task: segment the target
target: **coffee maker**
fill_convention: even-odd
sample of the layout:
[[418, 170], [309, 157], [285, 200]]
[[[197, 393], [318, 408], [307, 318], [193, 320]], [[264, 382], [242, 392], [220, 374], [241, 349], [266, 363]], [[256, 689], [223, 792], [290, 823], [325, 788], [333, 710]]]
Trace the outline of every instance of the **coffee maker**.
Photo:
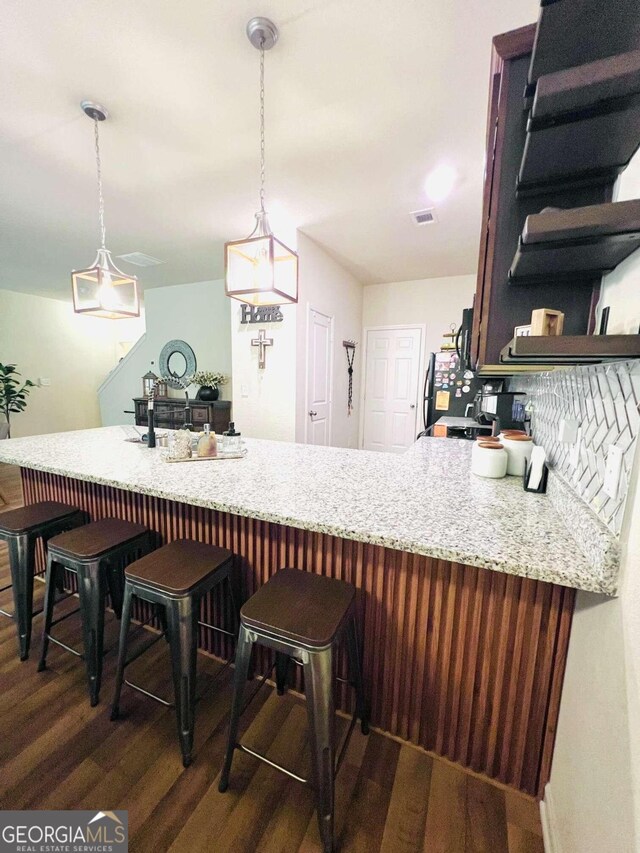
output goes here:
[[525, 417], [524, 404], [516, 398], [525, 396], [524, 392], [502, 390], [503, 384], [501, 380], [497, 382], [487, 382], [477, 393], [474, 399], [474, 418], [480, 425], [492, 425], [492, 431], [496, 436], [501, 430], [510, 429], [524, 429]]

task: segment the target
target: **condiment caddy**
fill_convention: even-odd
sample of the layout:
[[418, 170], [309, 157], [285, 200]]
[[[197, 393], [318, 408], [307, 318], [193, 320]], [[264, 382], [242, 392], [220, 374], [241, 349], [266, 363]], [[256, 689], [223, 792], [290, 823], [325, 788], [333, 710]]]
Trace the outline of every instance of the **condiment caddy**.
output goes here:
[[169, 435], [168, 444], [168, 452], [163, 455], [164, 461], [172, 463], [181, 462], [189, 462], [244, 458], [247, 454], [247, 450], [241, 438], [241, 434], [235, 430], [235, 424], [231, 422], [228, 430], [219, 436], [212, 432], [209, 424], [205, 424], [202, 434], [194, 434], [187, 430], [180, 430]]

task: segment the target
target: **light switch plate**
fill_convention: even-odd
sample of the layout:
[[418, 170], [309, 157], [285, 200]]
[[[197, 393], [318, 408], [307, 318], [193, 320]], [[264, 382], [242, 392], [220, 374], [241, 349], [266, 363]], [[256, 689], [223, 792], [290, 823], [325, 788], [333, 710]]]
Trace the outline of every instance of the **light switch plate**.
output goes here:
[[622, 471], [623, 461], [623, 453], [620, 447], [616, 445], [611, 445], [608, 450], [607, 454], [605, 471], [603, 488], [603, 492], [608, 496], [613, 499], [617, 498], [619, 487], [619, 483]]
[[42, 378], [42, 377], [38, 379], [38, 385], [41, 387], [49, 387], [51, 384], [51, 380], [48, 378]]

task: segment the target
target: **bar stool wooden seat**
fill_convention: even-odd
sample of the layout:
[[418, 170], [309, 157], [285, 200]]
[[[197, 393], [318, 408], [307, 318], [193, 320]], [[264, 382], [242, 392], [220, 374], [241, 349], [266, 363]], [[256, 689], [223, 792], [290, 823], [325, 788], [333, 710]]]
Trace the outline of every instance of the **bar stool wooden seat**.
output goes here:
[[[368, 720], [360, 664], [355, 613], [355, 589], [350, 583], [288, 568], [279, 571], [243, 605], [237, 650], [233, 700], [226, 757], [219, 783], [220, 793], [227, 790], [234, 750], [239, 749], [304, 783], [309, 781], [278, 765], [237, 741], [238, 725], [243, 708], [244, 694], [253, 644], [258, 643], [276, 651], [276, 680], [279, 694], [286, 689], [288, 663], [290, 658], [303, 666], [310, 734], [313, 781], [320, 834], [325, 851], [333, 851], [334, 782], [356, 721], [360, 719], [363, 734], [368, 734]], [[338, 643], [344, 638], [347, 642], [349, 681], [355, 688], [355, 712], [336, 761], [334, 700], [333, 696], [335, 652]]]
[[3, 587], [0, 592], [12, 589], [14, 608], [13, 614], [1, 609], [0, 614], [16, 620], [20, 659], [24, 661], [28, 658], [32, 631], [32, 617], [43, 611], [33, 612], [33, 596], [36, 542], [42, 538], [45, 548], [51, 537], [84, 523], [87, 517], [76, 507], [60, 502], [44, 501], [0, 513], [0, 540], [7, 542], [12, 583]]
[[[80, 657], [84, 657], [91, 706], [98, 704], [102, 673], [105, 599], [108, 590], [116, 616], [120, 618], [122, 611], [124, 576], [124, 565], [140, 557], [151, 549], [151, 533], [142, 525], [115, 518], [105, 518], [54, 537], [49, 541], [46, 577], [45, 616], [39, 672], [45, 670], [49, 641]], [[57, 620], [53, 620], [57, 581], [65, 569], [77, 575], [80, 607]], [[50, 635], [52, 627], [78, 611], [81, 615], [84, 650], [83, 654]]]
[[[203, 626], [236, 639], [239, 624], [238, 593], [234, 590], [233, 555], [229, 550], [191, 540], [176, 540], [128, 566], [125, 572], [125, 588], [119, 647], [118, 665], [111, 719], [118, 719], [121, 691], [123, 683], [168, 706], [169, 702], [124, 678], [124, 668], [152, 645], [153, 641], [130, 659], [126, 659], [129, 628], [133, 596], [165, 609], [165, 634], [170, 644], [178, 732], [184, 767], [189, 767], [192, 758], [195, 718], [197, 644], [198, 626]], [[200, 600], [223, 581], [227, 582], [234, 624], [233, 631], [198, 620]]]

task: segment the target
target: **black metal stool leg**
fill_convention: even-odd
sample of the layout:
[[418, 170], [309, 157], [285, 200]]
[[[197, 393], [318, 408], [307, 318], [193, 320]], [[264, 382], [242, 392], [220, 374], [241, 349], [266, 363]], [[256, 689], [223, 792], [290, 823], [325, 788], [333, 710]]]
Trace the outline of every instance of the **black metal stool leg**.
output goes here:
[[97, 705], [100, 691], [103, 660], [104, 613], [105, 609], [106, 584], [104, 571], [101, 569], [100, 562], [96, 562], [78, 566], [77, 575], [84, 645], [84, 656], [89, 689], [91, 707]]
[[49, 634], [51, 630], [56, 595], [57, 579], [58, 575], [62, 573], [62, 568], [57, 565], [53, 560], [49, 554], [47, 560], [45, 586], [44, 622], [40, 660], [38, 666], [38, 672], [46, 670], [46, 660], [49, 643]]
[[[64, 590], [64, 571], [54, 572], [55, 581], [55, 585], [56, 589], [59, 594], [63, 594]], [[48, 558], [48, 542], [51, 537], [56, 534], [49, 535], [43, 535], [42, 537], [43, 545], [45, 553], [45, 557]]]
[[21, 661], [27, 660], [29, 654], [32, 626], [34, 561], [35, 555], [35, 538], [28, 534], [11, 536], [8, 540], [9, 557], [14, 605], [14, 615], [16, 622], [20, 657]]
[[130, 626], [132, 602], [132, 590], [130, 584], [125, 584], [120, 629], [118, 659], [113, 703], [110, 717], [112, 721], [117, 719], [119, 715], [119, 705], [126, 661], [128, 637]]
[[352, 681], [355, 688], [356, 712], [360, 720], [362, 733], [366, 736], [369, 732], [369, 725], [368, 712], [363, 683], [357, 634], [356, 620], [354, 615], [350, 620], [347, 629], [347, 646], [349, 669], [349, 679]]
[[332, 648], [308, 654], [303, 662], [308, 713], [309, 717], [310, 741], [317, 815], [321, 840], [325, 853], [331, 853], [334, 849], [333, 842], [334, 820], [334, 769], [335, 765], [334, 748], [334, 730], [335, 726], [333, 690], [333, 659]]
[[230, 567], [227, 578], [230, 601], [234, 619], [234, 630], [237, 636], [240, 626], [240, 613], [242, 597], [241, 592], [240, 574], [239, 567], [234, 564]]
[[224, 765], [222, 770], [218, 788], [221, 793], [227, 791], [234, 750], [237, 742], [238, 727], [243, 707], [245, 685], [248, 677], [253, 643], [246, 628], [241, 624], [237, 643], [235, 664], [234, 689], [229, 726], [228, 741]]
[[160, 625], [160, 628], [164, 636], [166, 641], [169, 642], [168, 623], [166, 609], [163, 604], [158, 603], [154, 605], [154, 611]]
[[106, 578], [112, 607], [117, 618], [121, 620], [123, 605], [124, 583], [124, 573], [119, 560], [111, 562], [110, 560], [106, 566]]
[[194, 732], [195, 714], [196, 679], [198, 602], [193, 602], [191, 595], [172, 601], [167, 605], [167, 616], [171, 651], [176, 711], [178, 730], [183, 759], [183, 766], [187, 767], [191, 764]]
[[277, 695], [283, 695], [286, 691], [288, 684], [289, 656], [281, 652], [276, 652], [275, 659]]

